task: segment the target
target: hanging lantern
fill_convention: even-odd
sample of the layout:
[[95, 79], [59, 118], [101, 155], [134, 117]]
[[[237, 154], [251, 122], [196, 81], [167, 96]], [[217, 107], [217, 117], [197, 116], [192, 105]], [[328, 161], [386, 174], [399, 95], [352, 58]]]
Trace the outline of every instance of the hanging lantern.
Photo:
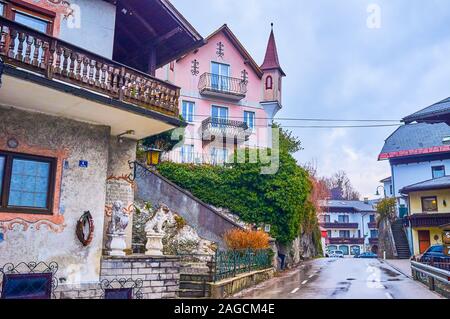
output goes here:
[[146, 150], [146, 161], [148, 166], [156, 166], [160, 163], [161, 155], [162, 151], [158, 149], [154, 149], [152, 148]]

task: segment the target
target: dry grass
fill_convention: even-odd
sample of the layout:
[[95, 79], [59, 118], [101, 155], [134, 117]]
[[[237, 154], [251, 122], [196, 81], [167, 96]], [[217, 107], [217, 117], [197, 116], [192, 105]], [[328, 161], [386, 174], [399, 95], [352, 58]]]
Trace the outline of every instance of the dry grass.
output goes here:
[[246, 230], [234, 229], [225, 233], [224, 240], [226, 244], [229, 249], [265, 249], [269, 248], [269, 235], [262, 231], [254, 231]]

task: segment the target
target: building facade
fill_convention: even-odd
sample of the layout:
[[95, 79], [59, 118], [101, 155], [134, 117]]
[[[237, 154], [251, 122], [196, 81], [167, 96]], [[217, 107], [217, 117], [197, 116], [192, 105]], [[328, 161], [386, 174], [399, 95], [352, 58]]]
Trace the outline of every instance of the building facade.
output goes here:
[[[99, 284], [101, 260], [104, 253], [106, 228], [110, 219], [113, 204], [119, 200], [132, 223], [134, 187], [129, 163], [135, 160], [137, 140], [182, 126], [178, 116], [179, 87], [153, 77], [154, 71], [159, 67], [200, 45], [204, 41], [171, 4], [163, 0], [146, 1], [139, 4], [118, 4], [114, 1], [72, 0], [69, 5], [65, 2], [41, 0], [0, 1], [0, 55], [4, 64], [0, 94], [0, 271], [4, 276], [6, 270], [17, 269], [15, 265], [59, 265], [56, 280], [61, 286], [82, 290], [85, 285]], [[125, 251], [131, 253], [131, 227], [127, 227], [128, 236]], [[152, 40], [145, 44], [133, 33]], [[167, 34], [175, 27], [179, 31], [175, 34]]]
[[444, 176], [444, 177], [433, 179], [410, 185], [402, 189], [401, 193], [408, 196], [408, 203], [409, 213], [408, 219], [411, 230], [411, 234], [412, 250], [414, 255], [423, 254], [431, 245], [443, 244], [443, 226], [450, 223], [450, 209], [447, 204], [450, 202], [450, 176]]
[[363, 252], [371, 251], [376, 253], [378, 249], [378, 229], [376, 219], [376, 211], [373, 206], [369, 201], [355, 201], [333, 200], [330, 200], [321, 202], [321, 211], [318, 215], [321, 227], [326, 231], [326, 250], [329, 252], [333, 250], [342, 250], [345, 255], [358, 255]]
[[[430, 122], [422, 121], [413, 114], [405, 118], [405, 125], [401, 126], [387, 138], [379, 156], [379, 160], [389, 160], [391, 168], [391, 174], [390, 181], [384, 184], [384, 189], [387, 194], [392, 189], [393, 193], [390, 197], [395, 197], [397, 200], [397, 214], [399, 218], [407, 217], [411, 211], [409, 205], [408, 197], [400, 191], [405, 187], [433, 179], [437, 179], [446, 176], [450, 171], [450, 145], [447, 144], [450, 139], [450, 126], [443, 122], [435, 121]], [[446, 109], [448, 106], [448, 99], [446, 99], [414, 114], [433, 114], [432, 110]], [[405, 231], [408, 241], [410, 252], [414, 252], [414, 230], [405, 222]]]
[[181, 87], [181, 97], [179, 103], [180, 113], [189, 125], [185, 130], [185, 138], [167, 155], [167, 159], [177, 162], [220, 164], [229, 159], [235, 149], [244, 147], [255, 148], [272, 148], [272, 119], [281, 108], [282, 100], [282, 79], [285, 75], [280, 65], [273, 30], [270, 35], [263, 64], [258, 65], [226, 24], [205, 39], [204, 45], [157, 70], [158, 77]]

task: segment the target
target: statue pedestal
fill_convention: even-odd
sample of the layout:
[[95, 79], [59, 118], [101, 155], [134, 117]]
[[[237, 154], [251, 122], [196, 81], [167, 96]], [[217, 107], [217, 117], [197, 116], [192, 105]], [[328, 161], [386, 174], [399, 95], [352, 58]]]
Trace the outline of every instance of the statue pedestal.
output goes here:
[[124, 233], [119, 233], [121, 234], [107, 234], [108, 239], [107, 240], [106, 244], [107, 254], [110, 256], [124, 256], [126, 255], [124, 251], [127, 248], [125, 238], [126, 237]]
[[145, 255], [152, 256], [163, 256], [163, 247], [162, 240], [164, 236], [163, 234], [153, 233], [147, 233], [146, 236], [147, 237], [146, 250]]

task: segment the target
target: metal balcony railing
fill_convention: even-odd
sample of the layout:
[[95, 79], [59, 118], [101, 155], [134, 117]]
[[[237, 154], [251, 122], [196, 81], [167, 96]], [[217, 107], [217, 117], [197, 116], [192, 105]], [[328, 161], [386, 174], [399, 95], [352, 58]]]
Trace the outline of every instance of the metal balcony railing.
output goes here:
[[239, 100], [245, 97], [247, 92], [247, 81], [237, 78], [228, 77], [210, 73], [205, 73], [200, 76], [198, 87], [201, 94], [207, 94], [215, 96], [221, 96], [227, 98], [235, 99]]
[[81, 48], [0, 16], [0, 55], [7, 64], [26, 69], [39, 74], [49, 79], [53, 79], [90, 90], [107, 96], [113, 99], [127, 102], [145, 108], [161, 112], [173, 116], [178, 116], [178, 103], [180, 92], [179, 88], [145, 73], [100, 56]]
[[210, 117], [202, 121], [202, 133], [204, 141], [210, 141], [216, 138], [232, 138], [240, 141], [247, 140], [252, 133], [248, 126], [245, 122], [239, 121]]

